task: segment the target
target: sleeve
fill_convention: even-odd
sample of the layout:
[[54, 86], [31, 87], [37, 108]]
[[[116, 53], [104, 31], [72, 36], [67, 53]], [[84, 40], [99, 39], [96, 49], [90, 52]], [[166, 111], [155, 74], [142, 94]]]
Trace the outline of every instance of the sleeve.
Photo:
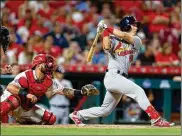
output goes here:
[[20, 83], [20, 79], [24, 79], [22, 78], [26, 79], [26, 77], [25, 72], [23, 72], [19, 74], [14, 78], [15, 79], [8, 84], [11, 84], [17, 86], [21, 88], [22, 88], [22, 85]]
[[134, 36], [134, 47], [138, 49], [139, 50], [142, 45], [142, 41], [141, 40], [138, 36]]

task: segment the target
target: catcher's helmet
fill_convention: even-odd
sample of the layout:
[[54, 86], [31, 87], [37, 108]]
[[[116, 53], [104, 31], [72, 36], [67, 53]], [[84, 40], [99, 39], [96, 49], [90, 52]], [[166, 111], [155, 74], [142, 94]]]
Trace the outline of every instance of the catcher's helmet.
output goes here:
[[34, 63], [32, 65], [32, 69], [33, 69], [38, 65], [42, 63], [45, 63], [45, 70], [46, 74], [50, 74], [55, 70], [56, 66], [54, 57], [50, 56], [52, 55], [46, 54], [40, 54], [36, 56], [35, 56], [32, 63]]
[[6, 55], [6, 51], [8, 46], [10, 42], [10, 37], [8, 28], [4, 27], [6, 26], [1, 26], [0, 31], [0, 46], [2, 46], [4, 52]]
[[131, 25], [132, 25], [136, 24], [138, 29], [140, 25], [140, 22], [137, 22], [135, 17], [133, 16], [125, 16], [125, 17], [121, 19], [120, 23], [120, 27], [121, 31], [130, 31], [131, 29]]

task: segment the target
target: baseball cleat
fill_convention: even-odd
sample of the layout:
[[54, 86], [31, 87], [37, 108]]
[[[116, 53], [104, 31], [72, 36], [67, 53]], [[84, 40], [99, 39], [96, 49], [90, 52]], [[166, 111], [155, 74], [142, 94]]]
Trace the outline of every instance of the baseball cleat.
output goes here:
[[74, 113], [69, 114], [70, 119], [73, 121], [74, 121], [75, 124], [80, 127], [83, 126], [87, 125], [86, 124], [85, 125], [79, 117], [77, 113], [77, 111], [72, 112]]
[[164, 118], [161, 118], [159, 119], [151, 124], [153, 125], [151, 126], [164, 127], [171, 127], [175, 125], [175, 123], [166, 121]]

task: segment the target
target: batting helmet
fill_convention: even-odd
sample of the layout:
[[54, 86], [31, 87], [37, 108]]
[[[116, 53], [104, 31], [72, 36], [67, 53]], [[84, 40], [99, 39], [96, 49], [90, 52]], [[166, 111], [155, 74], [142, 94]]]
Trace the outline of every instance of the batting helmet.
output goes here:
[[40, 54], [36, 56], [35, 56], [32, 63], [34, 63], [32, 65], [32, 69], [33, 69], [38, 65], [42, 63], [46, 64], [45, 65], [45, 70], [46, 74], [50, 74], [55, 70], [56, 66], [54, 57], [50, 56], [52, 55], [46, 54]]
[[120, 23], [120, 27], [121, 31], [130, 31], [131, 29], [131, 25], [135, 25], [133, 24], [137, 25], [137, 28], [139, 28], [140, 24], [140, 22], [137, 22], [135, 17], [133, 16], [125, 16], [125, 17], [121, 19]]
[[6, 51], [8, 46], [10, 42], [10, 37], [8, 28], [7, 28], [3, 26], [1, 26], [0, 31], [0, 44], [2, 47], [5, 54], [6, 54]]

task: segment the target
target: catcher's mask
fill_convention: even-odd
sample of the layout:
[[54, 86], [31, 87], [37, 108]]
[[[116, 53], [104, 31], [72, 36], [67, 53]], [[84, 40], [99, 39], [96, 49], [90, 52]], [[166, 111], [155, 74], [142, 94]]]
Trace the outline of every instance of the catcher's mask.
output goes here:
[[42, 72], [50, 76], [52, 76], [52, 72], [55, 71], [56, 66], [54, 57], [50, 56], [52, 55], [46, 54], [40, 54], [36, 56], [35, 57], [33, 60], [32, 69], [35, 69], [36, 66], [43, 63], [45, 64], [44, 70], [42, 70]]
[[10, 35], [8, 28], [4, 27], [6, 26], [1, 26], [0, 33], [0, 46], [2, 46], [4, 52], [6, 55], [6, 51], [8, 46], [10, 42], [10, 37], [9, 33]]
[[125, 31], [126, 32], [131, 30], [131, 25], [136, 25], [137, 29], [138, 28], [142, 25], [141, 24], [140, 22], [137, 22], [136, 18], [133, 16], [125, 16], [125, 17], [121, 19], [120, 24], [120, 29], [121, 31]]

